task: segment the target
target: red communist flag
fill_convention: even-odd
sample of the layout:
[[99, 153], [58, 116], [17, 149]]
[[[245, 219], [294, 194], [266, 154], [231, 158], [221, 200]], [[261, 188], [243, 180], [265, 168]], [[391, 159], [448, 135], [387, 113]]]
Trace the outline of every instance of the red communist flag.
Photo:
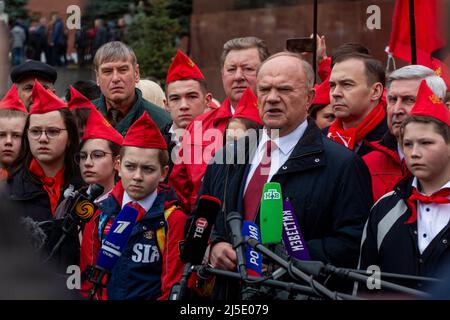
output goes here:
[[[445, 77], [446, 73], [443, 62], [448, 54], [445, 33], [443, 29], [446, 21], [445, 16], [446, 12], [445, 7], [445, 0], [415, 0], [414, 6], [417, 64], [426, 66], [436, 70], [439, 75], [443, 77], [448, 85], [450, 82]], [[407, 61], [411, 63], [411, 44], [410, 29], [409, 0], [397, 0], [393, 17], [392, 30], [389, 45], [389, 51], [395, 57]]]

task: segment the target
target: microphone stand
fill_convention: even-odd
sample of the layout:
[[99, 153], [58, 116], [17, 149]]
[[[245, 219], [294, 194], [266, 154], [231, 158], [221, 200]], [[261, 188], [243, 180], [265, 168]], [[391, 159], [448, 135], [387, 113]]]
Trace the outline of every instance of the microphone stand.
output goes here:
[[[54, 255], [55, 253], [59, 248], [66, 237], [73, 229], [79, 225], [78, 221], [75, 220], [71, 213], [70, 213], [65, 216], [65, 217], [62, 223], [61, 229], [63, 232], [57, 243], [54, 245], [50, 253], [47, 257], [43, 262], [43, 264], [47, 263]], [[77, 202], [78, 198], [78, 196], [71, 205], [71, 206]]]
[[170, 292], [168, 300], [185, 300], [185, 297], [187, 285], [191, 275], [194, 270], [194, 266], [190, 263], [187, 263], [183, 271], [182, 275], [181, 280], [173, 285]]
[[253, 248], [259, 251], [267, 256], [272, 260], [287, 270], [295, 276], [306, 282], [320, 295], [328, 298], [334, 300], [343, 300], [343, 295], [335, 291], [332, 291], [317, 281], [313, 279], [313, 277], [306, 274], [293, 265], [293, 264], [286, 261], [282, 258], [264, 246], [256, 240], [252, 238], [248, 237], [246, 240], [249, 245]]
[[[350, 269], [340, 268], [334, 266], [330, 264], [326, 264], [328, 265], [324, 265], [323, 271], [328, 274], [335, 275], [345, 279], [349, 279], [355, 281], [366, 284], [369, 276], [354, 272]], [[387, 289], [393, 290], [402, 293], [419, 297], [425, 299], [430, 298], [429, 294], [425, 292], [407, 287], [390, 282], [383, 280], [379, 279], [381, 286]]]
[[[80, 199], [85, 199], [89, 201], [93, 204], [94, 200], [103, 193], [104, 187], [98, 184], [94, 184], [96, 185], [92, 185], [91, 193], [85, 195], [78, 191], [72, 192], [74, 191], [69, 192], [69, 196], [73, 199], [69, 207], [69, 212], [65, 216], [63, 220], [61, 230], [62, 228], [63, 233], [57, 242], [52, 249], [48, 257], [44, 260], [44, 264], [48, 262], [59, 248], [66, 237], [74, 228], [78, 226], [83, 227], [85, 221], [81, 218], [74, 212], [76, 209], [75, 207]], [[93, 211], [95, 212], [96, 207], [94, 204]]]
[[[427, 282], [440, 282], [441, 280], [436, 278], [408, 275], [393, 273], [384, 272], [380, 272], [380, 277], [391, 278], [402, 280], [418, 281]], [[365, 270], [351, 269], [344, 269], [351, 272], [358, 273], [358, 274], [367, 275], [367, 273]], [[343, 269], [345, 268], [340, 268]]]
[[[322, 297], [322, 296], [317, 294], [316, 290], [308, 286], [305, 286], [290, 282], [286, 282], [269, 279], [263, 279], [259, 277], [247, 276], [247, 283], [250, 284], [260, 283], [272, 287], [284, 290], [288, 292], [293, 292], [298, 293], [305, 294], [309, 296]], [[236, 280], [242, 280], [240, 273], [216, 269], [204, 266], [195, 266], [193, 267], [199, 274], [199, 276], [204, 276], [211, 275], [223, 277]], [[366, 300], [361, 298], [341, 293], [337, 293], [338, 296], [343, 299], [354, 300]]]
[[92, 272], [89, 278], [89, 281], [94, 284], [93, 285], [92, 289], [90, 291], [88, 298], [88, 300], [93, 300], [96, 293], [98, 289], [104, 288], [106, 286], [103, 282], [104, 277], [108, 275], [108, 272], [104, 269], [97, 266], [96, 266], [92, 268]]
[[[361, 271], [355, 273], [353, 269], [339, 268], [329, 264], [325, 264], [320, 261], [305, 261], [293, 259], [290, 262], [284, 261], [286, 263], [297, 268], [306, 273], [316, 276], [324, 276], [335, 275], [344, 279], [348, 279], [366, 284], [370, 276], [366, 274], [361, 274]], [[417, 290], [380, 279], [380, 284], [386, 288], [391, 290], [410, 295], [417, 296], [421, 298], [429, 298], [429, 294], [422, 291]], [[280, 251], [280, 248], [277, 248], [278, 258], [285, 260], [291, 258], [284, 252]], [[252, 247], [256, 243], [265, 250], [269, 250], [253, 239], [251, 239], [254, 244], [249, 243]], [[425, 279], [427, 278], [415, 277], [415, 280]], [[411, 277], [405, 275], [404, 278], [407, 279]], [[390, 274], [394, 276], [403, 276], [401, 275]]]

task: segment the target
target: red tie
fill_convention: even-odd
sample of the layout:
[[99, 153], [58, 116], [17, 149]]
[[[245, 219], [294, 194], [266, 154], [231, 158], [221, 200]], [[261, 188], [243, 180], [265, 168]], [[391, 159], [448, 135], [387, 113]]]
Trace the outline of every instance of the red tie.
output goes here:
[[446, 198], [450, 195], [450, 188], [445, 188], [440, 190], [429, 196], [424, 195], [419, 193], [416, 188], [413, 188], [412, 193], [407, 200], [407, 204], [411, 211], [411, 215], [405, 223], [408, 224], [414, 223], [417, 219], [417, 215], [416, 200], [423, 203], [428, 203], [445, 204], [450, 203], [450, 199]]
[[260, 203], [263, 186], [267, 182], [270, 171], [271, 161], [271, 152], [274, 145], [272, 141], [267, 141], [265, 146], [266, 152], [264, 153], [260, 163], [254, 172], [248, 185], [244, 195], [244, 219], [249, 221], [253, 221], [255, 217]]

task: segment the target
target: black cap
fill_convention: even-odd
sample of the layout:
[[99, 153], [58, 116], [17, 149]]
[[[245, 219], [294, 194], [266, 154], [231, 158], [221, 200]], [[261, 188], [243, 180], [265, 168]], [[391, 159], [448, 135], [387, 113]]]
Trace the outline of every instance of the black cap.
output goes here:
[[19, 65], [13, 69], [10, 76], [13, 83], [17, 83], [18, 82], [25, 77], [29, 77], [34, 76], [44, 79], [53, 83], [55, 83], [57, 78], [57, 73], [55, 69], [51, 66], [41, 62], [33, 60], [29, 60]]

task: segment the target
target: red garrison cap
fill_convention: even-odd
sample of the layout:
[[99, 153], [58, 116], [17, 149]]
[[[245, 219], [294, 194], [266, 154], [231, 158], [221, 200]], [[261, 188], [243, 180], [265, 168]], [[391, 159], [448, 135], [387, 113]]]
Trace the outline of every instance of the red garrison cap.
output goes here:
[[242, 118], [250, 120], [255, 122], [261, 125], [263, 124], [259, 114], [258, 106], [256, 97], [250, 88], [251, 87], [247, 87], [240, 99], [238, 103], [234, 114], [232, 118]]
[[111, 124], [94, 108], [90, 113], [86, 124], [82, 140], [95, 139], [102, 139], [106, 140], [111, 141], [121, 146], [123, 142], [123, 138], [121, 134], [111, 126]]
[[176, 55], [170, 65], [168, 71], [166, 79], [166, 84], [176, 81], [180, 80], [195, 79], [205, 79], [203, 75], [195, 63], [187, 56], [182, 52], [178, 50]]
[[418, 115], [431, 117], [441, 121], [445, 123], [450, 126], [450, 110], [446, 106], [432, 91], [427, 85], [425, 80], [422, 80], [417, 95], [415, 104], [412, 109], [410, 115]]
[[70, 96], [71, 98], [69, 102], [68, 101], [68, 106], [70, 110], [79, 109], [96, 109], [96, 108], [89, 99], [82, 94], [72, 86], [70, 86]]
[[330, 89], [329, 78], [327, 78], [327, 79], [317, 86], [315, 86], [315, 96], [312, 105], [326, 105], [330, 104]]
[[67, 104], [53, 93], [53, 92], [44, 88], [39, 82], [35, 80], [32, 92], [32, 104], [30, 110], [30, 114], [42, 114], [50, 112], [64, 108], [67, 108]]
[[1, 101], [0, 102], [0, 110], [2, 109], [15, 110], [23, 112], [28, 114], [28, 112], [22, 101], [19, 98], [17, 89], [16, 84], [13, 84], [12, 86]]
[[141, 148], [158, 149], [167, 150], [167, 145], [160, 131], [148, 114], [145, 111], [142, 116], [130, 127], [125, 137], [122, 146], [129, 146]]

